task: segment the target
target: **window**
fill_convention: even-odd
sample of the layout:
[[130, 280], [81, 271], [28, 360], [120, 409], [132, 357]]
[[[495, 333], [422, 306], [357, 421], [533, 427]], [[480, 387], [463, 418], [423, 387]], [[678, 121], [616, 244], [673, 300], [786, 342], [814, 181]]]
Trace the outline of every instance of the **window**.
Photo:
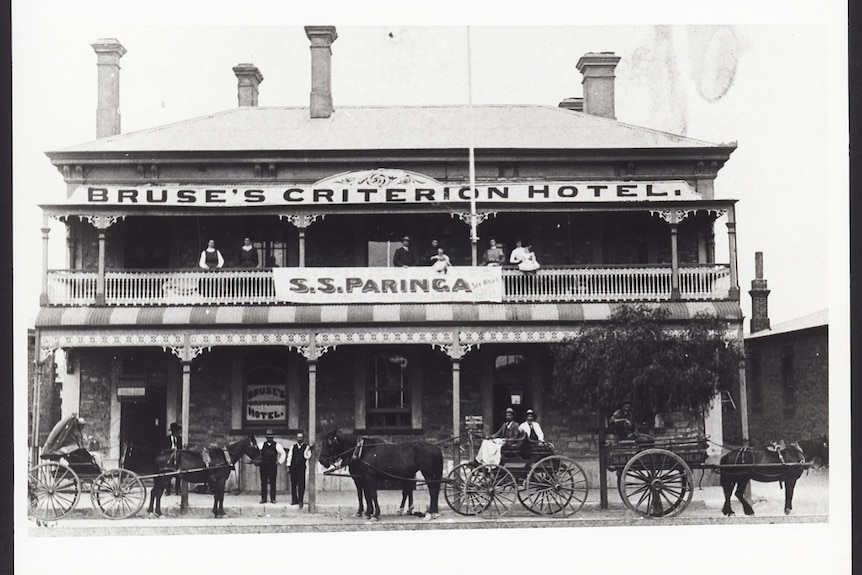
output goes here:
[[274, 427], [287, 425], [287, 380], [285, 372], [278, 367], [266, 366], [252, 368], [246, 371], [244, 381], [244, 413], [243, 420], [245, 425], [251, 427]]
[[781, 351], [781, 369], [780, 373], [782, 386], [783, 405], [787, 407], [793, 406], [795, 402], [794, 359], [793, 346], [784, 346]]
[[253, 242], [253, 245], [263, 257], [260, 263], [261, 267], [288, 267], [288, 245], [286, 241], [274, 240], [276, 241]]
[[366, 387], [368, 395], [367, 402], [366, 427], [371, 428], [409, 428], [411, 424], [411, 416], [408, 375], [409, 361], [407, 357], [397, 353], [383, 352], [372, 355], [368, 358], [366, 368]]

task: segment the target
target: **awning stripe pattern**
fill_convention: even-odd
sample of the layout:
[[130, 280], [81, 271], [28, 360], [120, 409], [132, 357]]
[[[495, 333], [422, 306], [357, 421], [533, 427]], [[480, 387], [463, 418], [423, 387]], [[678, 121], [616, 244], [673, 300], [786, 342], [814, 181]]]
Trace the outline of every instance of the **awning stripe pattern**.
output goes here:
[[[517, 324], [604, 321], [610, 318], [614, 310], [622, 304], [593, 303], [579, 304], [550, 303], [522, 304], [404, 304], [313, 306], [249, 306], [136, 308], [122, 307], [86, 307], [78, 308], [42, 307], [36, 319], [36, 328], [78, 327], [167, 326], [244, 326], [280, 324], [303, 325], [352, 325], [450, 323], [460, 324], [507, 323]], [[668, 309], [670, 321], [688, 320], [699, 313], [708, 313], [727, 320], [742, 321], [742, 310], [737, 302], [675, 302], [655, 304]]]

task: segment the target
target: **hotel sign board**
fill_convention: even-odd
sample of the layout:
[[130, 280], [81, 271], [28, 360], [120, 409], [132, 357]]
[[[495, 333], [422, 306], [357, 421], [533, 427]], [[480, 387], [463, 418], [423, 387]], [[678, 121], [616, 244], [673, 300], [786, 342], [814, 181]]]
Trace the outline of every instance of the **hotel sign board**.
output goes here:
[[75, 188], [63, 204], [96, 207], [162, 207], [166, 206], [215, 208], [248, 207], [319, 207], [343, 205], [414, 205], [447, 203], [468, 205], [472, 201], [488, 204], [557, 203], [576, 204], [580, 203], [688, 201], [703, 199], [686, 181], [609, 181], [560, 181], [483, 183], [476, 185], [471, 195], [469, 186], [413, 182], [374, 185], [325, 181], [310, 185], [223, 186], [171, 184], [149, 185], [82, 185]]
[[501, 302], [503, 295], [502, 269], [498, 267], [453, 266], [445, 273], [434, 272], [430, 266], [406, 268], [274, 268], [273, 274], [276, 296], [279, 301], [298, 304], [410, 303], [479, 302]]

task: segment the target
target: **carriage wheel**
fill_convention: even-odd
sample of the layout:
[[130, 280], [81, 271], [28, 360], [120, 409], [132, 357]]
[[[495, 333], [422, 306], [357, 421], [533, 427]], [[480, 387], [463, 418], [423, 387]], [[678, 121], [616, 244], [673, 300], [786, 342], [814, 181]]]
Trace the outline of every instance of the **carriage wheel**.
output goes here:
[[542, 458], [530, 468], [523, 490], [518, 492], [518, 496], [524, 506], [536, 514], [545, 515], [561, 514], [566, 516], [572, 515], [580, 510], [586, 501], [589, 489], [588, 480], [585, 471], [572, 459], [555, 455]]
[[38, 522], [45, 521], [55, 521], [67, 515], [77, 505], [81, 491], [79, 478], [73, 470], [65, 465], [55, 462], [45, 462], [30, 469], [28, 483], [28, 513], [36, 518]]
[[140, 478], [134, 473], [125, 469], [114, 469], [101, 474], [93, 481], [90, 494], [94, 509], [98, 509], [101, 514], [110, 519], [121, 519], [133, 516], [143, 507], [146, 497], [146, 490]]
[[693, 493], [693, 484], [692, 473], [688, 465], [678, 455], [663, 449], [648, 449], [634, 455], [626, 464], [619, 478], [618, 487], [622, 499], [629, 509], [643, 516], [652, 517], [669, 517], [681, 513], [691, 500]]
[[517, 483], [513, 475], [508, 470], [501, 466], [492, 464], [485, 464], [473, 469], [468, 478], [468, 488], [475, 489], [477, 505], [476, 512], [484, 517], [489, 517], [493, 518], [505, 515], [517, 499]]
[[468, 516], [476, 515], [483, 506], [484, 500], [477, 489], [476, 485], [470, 483], [469, 478], [474, 468], [472, 464], [466, 463], [456, 467], [447, 475], [447, 480], [444, 484], [444, 496], [450, 508], [457, 513]]

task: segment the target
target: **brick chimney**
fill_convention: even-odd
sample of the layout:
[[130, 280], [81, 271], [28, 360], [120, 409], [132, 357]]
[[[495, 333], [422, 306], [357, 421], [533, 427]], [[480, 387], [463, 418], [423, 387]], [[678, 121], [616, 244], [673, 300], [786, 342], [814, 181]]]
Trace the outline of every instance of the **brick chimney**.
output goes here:
[[614, 70], [620, 58], [612, 52], [601, 52], [599, 53], [588, 53], [581, 57], [575, 66], [583, 76], [583, 112], [590, 114], [615, 119]]
[[331, 116], [333, 111], [331, 88], [331, 45], [337, 38], [335, 26], [305, 26], [305, 32], [311, 43], [311, 73], [310, 114], [311, 118], [327, 118]]
[[770, 329], [770, 322], [768, 314], [768, 304], [767, 302], [770, 291], [767, 287], [767, 280], [763, 279], [763, 256], [762, 252], [755, 252], [755, 259], [756, 277], [751, 283], [751, 289], [749, 292], [752, 302], [752, 316], [750, 322], [750, 331], [752, 334], [764, 330]]
[[119, 105], [120, 87], [119, 83], [120, 69], [119, 60], [127, 51], [116, 39], [109, 38], [107, 39], [100, 39], [91, 45], [97, 55], [98, 85], [97, 124], [96, 128], [97, 138], [112, 136], [120, 133], [121, 129]]
[[237, 94], [239, 107], [254, 107], [258, 106], [259, 85], [264, 79], [258, 68], [252, 64], [248, 63], [241, 63], [232, 68], [237, 78]]

